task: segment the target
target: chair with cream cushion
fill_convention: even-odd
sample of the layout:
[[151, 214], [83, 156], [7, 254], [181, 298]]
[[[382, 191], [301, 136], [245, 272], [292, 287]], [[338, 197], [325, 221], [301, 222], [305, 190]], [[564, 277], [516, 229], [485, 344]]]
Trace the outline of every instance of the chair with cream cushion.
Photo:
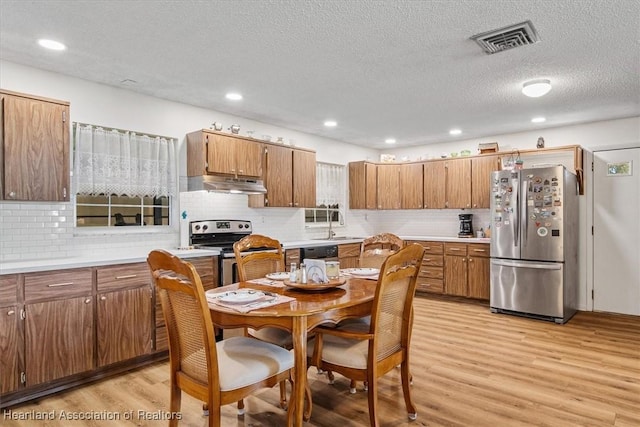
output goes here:
[[[209, 426], [221, 426], [220, 406], [238, 401], [239, 415], [243, 413], [242, 400], [259, 388], [271, 387], [290, 378], [294, 362], [292, 353], [281, 347], [248, 337], [235, 337], [216, 343], [211, 316], [201, 280], [192, 264], [161, 250], [153, 250], [147, 259], [161, 302], [169, 340], [171, 398], [169, 411], [180, 412], [182, 391], [202, 401], [209, 412]], [[168, 425], [177, 426], [178, 420], [173, 417]]]
[[[234, 243], [233, 247], [237, 265], [238, 279], [241, 281], [246, 281], [254, 279], [264, 278], [267, 273], [285, 272], [285, 262], [281, 244], [278, 240], [265, 236], [257, 234], [251, 234]], [[274, 327], [267, 327], [259, 330], [247, 329], [246, 334], [262, 341], [274, 344], [289, 350], [293, 348], [293, 340], [290, 332]], [[286, 392], [285, 383], [280, 384], [280, 398], [282, 408], [286, 407]], [[253, 249], [268, 249], [273, 252], [249, 252]]]
[[368, 397], [370, 421], [371, 426], [378, 426], [377, 413], [377, 379], [400, 364], [403, 394], [409, 418], [414, 419], [418, 416], [410, 395], [410, 366], [409, 362], [412, 319], [412, 307], [416, 286], [416, 280], [421, 264], [425, 248], [418, 244], [412, 244], [387, 257], [382, 266], [372, 307], [371, 321], [368, 328], [362, 323], [331, 328], [320, 327], [316, 328], [315, 338], [309, 342], [308, 354], [309, 366], [315, 366], [320, 369], [340, 373], [348, 378], [368, 382]]

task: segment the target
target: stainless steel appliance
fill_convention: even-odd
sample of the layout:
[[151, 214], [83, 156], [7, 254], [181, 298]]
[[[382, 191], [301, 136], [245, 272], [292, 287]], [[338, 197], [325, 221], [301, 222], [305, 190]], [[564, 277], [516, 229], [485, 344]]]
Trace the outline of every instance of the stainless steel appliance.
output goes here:
[[215, 249], [220, 251], [219, 261], [218, 262], [219, 286], [227, 285], [238, 281], [236, 260], [233, 250], [233, 243], [252, 233], [252, 225], [250, 221], [242, 220], [203, 220], [190, 222], [190, 244], [197, 248]]
[[529, 316], [564, 323], [572, 317], [577, 308], [578, 210], [578, 192], [576, 176], [561, 166], [539, 168], [497, 171], [492, 173], [491, 216], [492, 229], [491, 240], [491, 264], [490, 305], [491, 311]]
[[459, 230], [458, 237], [473, 237], [474, 235], [472, 221], [472, 214], [459, 214], [460, 227]]

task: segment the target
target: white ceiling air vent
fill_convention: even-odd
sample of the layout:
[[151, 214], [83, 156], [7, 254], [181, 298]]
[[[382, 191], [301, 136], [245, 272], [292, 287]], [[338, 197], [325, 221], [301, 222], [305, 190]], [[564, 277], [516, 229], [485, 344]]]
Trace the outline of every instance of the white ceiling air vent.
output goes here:
[[521, 46], [533, 44], [540, 41], [539, 37], [530, 20], [521, 23], [479, 34], [472, 36], [471, 39], [476, 41], [487, 54], [492, 54]]

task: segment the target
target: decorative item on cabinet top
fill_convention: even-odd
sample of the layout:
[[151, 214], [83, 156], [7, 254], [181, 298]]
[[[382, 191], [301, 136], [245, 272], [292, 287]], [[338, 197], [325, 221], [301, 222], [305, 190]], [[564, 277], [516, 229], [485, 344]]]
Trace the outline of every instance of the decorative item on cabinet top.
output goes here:
[[499, 151], [498, 143], [496, 142], [492, 142], [490, 143], [479, 143], [478, 146], [478, 150], [479, 154], [494, 153]]

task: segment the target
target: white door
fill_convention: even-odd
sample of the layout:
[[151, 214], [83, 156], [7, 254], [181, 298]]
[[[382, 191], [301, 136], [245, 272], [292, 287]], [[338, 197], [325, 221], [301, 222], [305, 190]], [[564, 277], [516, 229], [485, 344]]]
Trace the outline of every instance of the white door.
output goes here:
[[627, 314], [640, 315], [640, 147], [615, 150], [599, 151], [594, 152], [593, 221], [594, 227], [593, 250], [594, 310]]

